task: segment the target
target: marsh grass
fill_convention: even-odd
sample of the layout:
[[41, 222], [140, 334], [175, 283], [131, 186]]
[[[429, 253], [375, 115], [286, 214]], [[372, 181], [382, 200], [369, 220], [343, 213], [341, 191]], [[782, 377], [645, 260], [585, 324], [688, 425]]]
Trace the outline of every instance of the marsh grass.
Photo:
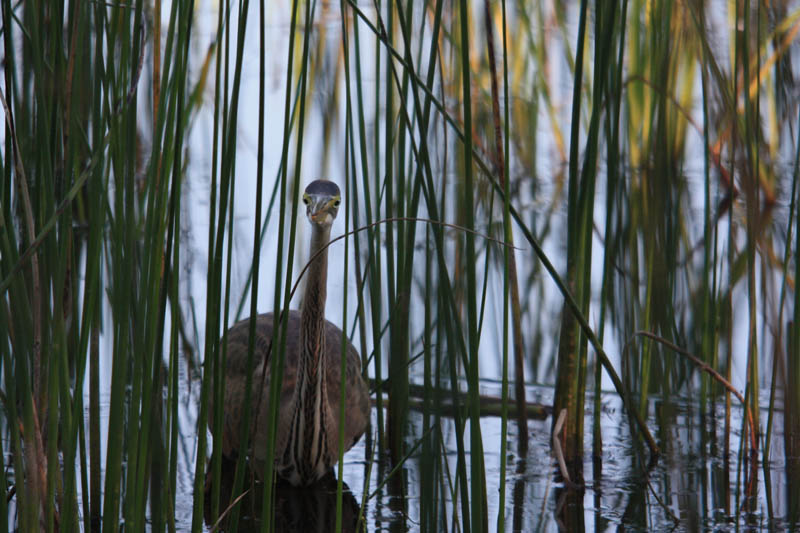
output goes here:
[[[635, 0], [543, 6], [540, 2], [286, 2], [278, 16], [265, 0], [219, 3], [212, 43], [199, 42], [195, 27], [207, 6], [183, 0], [171, 3], [1, 2], [4, 112], [0, 238], [0, 352], [3, 432], [0, 477], [0, 530], [175, 531], [178, 484], [180, 365], [203, 371], [197, 409], [191, 529], [223, 516], [232, 531], [257, 504], [221, 497], [223, 461], [205, 420], [221, 431], [222, 412], [207, 412], [210, 396], [221, 405], [226, 354], [219, 335], [238, 318], [297, 306], [291, 291], [304, 263], [296, 200], [305, 177], [332, 173], [345, 193], [345, 264], [330, 275], [347, 289], [340, 303], [343, 329], [360, 346], [364, 373], [375, 379], [375, 423], [366, 438], [360, 517], [388, 502], [397, 516], [414, 516], [423, 531], [530, 530], [523, 520], [527, 423], [510, 415], [512, 401], [525, 402], [520, 373], [555, 386], [554, 412], [567, 411], [562, 441], [572, 481], [582, 483], [585, 395], [594, 391], [593, 479], [602, 475], [601, 387], [614, 387], [632, 420], [643, 470], [671, 435], [669, 401], [700, 397], [698, 418], [713, 418], [725, 408], [724, 430], [703, 431], [702, 440], [724, 448], [726, 482], [711, 490], [729, 519], [749, 520], [764, 489], [768, 518], [800, 524], [800, 368], [797, 188], [800, 115], [792, 71], [800, 22], [798, 5], [754, 2], [728, 3], [728, 19], [706, 4]], [[184, 291], [186, 184], [194, 150], [189, 136], [200, 123], [210, 152], [205, 309], [197, 309]], [[255, 196], [236, 195], [239, 130], [256, 106], [240, 99], [246, 76], [259, 80]], [[286, 67], [279, 161], [265, 157], [266, 128], [278, 129], [277, 112], [265, 109], [272, 60]], [[500, 442], [487, 442], [480, 425], [482, 377], [501, 380]], [[243, 224], [252, 225], [252, 262], [244, 285], [233, 276], [234, 244]], [[583, 499], [566, 484], [555, 493], [572, 498], [557, 518], [575, 529], [584, 526]], [[276, 58], [268, 46], [269, 16], [284, 17], [287, 56]], [[276, 489], [268, 482], [259, 493], [262, 532], [274, 528]], [[785, 495], [772, 493], [770, 458], [780, 452], [785, 460]], [[273, 331], [272, 375], [281, 376], [287, 331]], [[241, 454], [232, 479], [232, 497], [254, 488]], [[732, 428], [730, 386], [743, 388], [742, 428]], [[343, 470], [340, 460], [334, 526], [344, 530]], [[278, 397], [279, 383], [248, 382], [248, 393]], [[262, 271], [261, 248], [267, 240], [277, 244], [267, 277]], [[242, 223], [233, 212], [240, 203], [253, 203], [253, 219]], [[624, 511], [624, 521], [648, 523], [634, 511], [641, 494]], [[500, 448], [497, 470], [485, 463], [484, 450]], [[258, 309], [259, 294], [271, 296], [271, 309]], [[781, 420], [783, 443], [771, 436]], [[270, 435], [277, 431], [272, 400]], [[766, 484], [758, 484], [760, 459]], [[111, 391], [103, 406], [99, 390]]]

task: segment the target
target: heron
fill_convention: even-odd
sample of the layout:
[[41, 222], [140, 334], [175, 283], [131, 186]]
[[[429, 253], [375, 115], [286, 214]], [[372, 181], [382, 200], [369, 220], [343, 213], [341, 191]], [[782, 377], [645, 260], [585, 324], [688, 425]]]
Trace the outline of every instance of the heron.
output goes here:
[[[289, 310], [284, 372], [277, 414], [277, 426], [274, 456], [275, 473], [294, 486], [310, 486], [325, 476], [339, 459], [342, 358], [345, 358], [343, 453], [350, 449], [365, 432], [369, 419], [370, 405], [367, 385], [362, 376], [360, 356], [348, 339], [342, 352], [343, 331], [325, 318], [328, 260], [327, 247], [332, 226], [341, 202], [340, 190], [334, 182], [320, 179], [310, 183], [304, 191], [303, 200], [311, 227], [310, 263], [300, 310]], [[249, 452], [251, 469], [263, 481], [267, 456], [271, 343], [276, 322], [272, 313], [257, 315], [255, 337], [251, 403], [250, 450], [240, 450], [240, 428], [245, 404], [249, 319], [239, 321], [228, 329], [221, 341], [227, 345], [227, 356], [221, 441], [223, 455], [229, 458]], [[207, 423], [213, 433], [212, 413]]]

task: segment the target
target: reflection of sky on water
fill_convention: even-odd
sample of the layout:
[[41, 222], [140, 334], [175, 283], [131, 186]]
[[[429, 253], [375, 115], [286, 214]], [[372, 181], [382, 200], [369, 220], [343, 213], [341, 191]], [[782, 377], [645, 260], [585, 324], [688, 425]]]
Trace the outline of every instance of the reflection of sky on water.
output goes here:
[[[182, 279], [187, 319], [196, 321], [198, 346], [203, 344], [209, 207], [212, 159], [214, 84], [213, 72], [205, 87], [204, 106], [195, 118], [190, 140], [188, 180], [184, 183], [183, 226], [188, 242], [182, 253], [185, 268]], [[232, 306], [235, 310], [244, 289], [252, 258], [258, 137], [259, 46], [258, 4], [252, 1], [245, 42], [237, 136], [234, 233], [232, 269]], [[287, 2], [266, 2], [266, 56], [263, 218], [267, 209], [281, 155], [290, 9]], [[321, 176], [335, 180], [344, 191], [344, 114], [346, 98], [343, 77], [338, 77], [338, 104], [327, 151], [323, 145], [323, 112], [332, 90], [332, 72], [319, 74], [307, 103], [302, 164], [300, 174], [301, 185]], [[527, 368], [528, 381], [549, 383], [553, 381], [553, 358], [562, 298], [552, 281], [541, 273], [542, 280], [521, 297], [530, 307], [522, 319], [532, 324], [540, 321], [545, 335], [539, 348], [540, 368]], [[565, 170], [556, 155], [549, 122], [541, 118], [539, 125], [537, 196], [533, 198], [523, 190], [514, 199], [518, 207], [532, 217], [545, 212], [554, 192], [552, 176]], [[341, 279], [345, 259], [343, 241], [330, 247], [327, 317], [341, 326], [343, 313], [341, 303], [345, 287], [348, 292], [347, 328], [350, 332], [357, 307], [354, 250], [351, 240], [348, 280]], [[490, 283], [481, 346], [481, 376], [498, 379], [497, 347], [502, 346], [502, 286]], [[288, 216], [292, 204], [277, 201], [261, 250], [258, 312], [271, 311], [277, 250], [278, 211], [282, 206]], [[325, 38], [323, 62], [330, 65], [337, 56], [342, 38], [338, 2], [317, 4], [314, 39]], [[688, 133], [686, 168], [682, 171], [693, 194], [688, 194], [692, 212], [702, 211], [703, 163], [692, 159], [703, 154], [695, 149], [701, 139], [691, 127]], [[566, 125], [570, 121], [571, 77], [561, 50], [551, 50], [551, 77], [562, 91], [554, 93], [560, 120]], [[368, 52], [375, 46], [370, 33], [362, 24], [360, 30], [364, 108], [369, 116], [374, 111], [374, 62]], [[741, 327], [733, 327], [734, 361], [731, 381], [740, 390], [744, 388], [746, 372], [747, 313], [738, 313]], [[199, 11], [194, 34], [195, 65], [204, 57], [216, 30], [216, 11]], [[306, 220], [299, 210], [293, 281], [308, 258]], [[537, 269], [537, 259], [521, 234], [515, 234], [519, 272], [526, 273]], [[559, 271], [563, 271], [563, 234], [556, 230], [541, 244]], [[594, 302], [599, 298], [602, 263], [602, 234], [595, 231], [593, 245], [595, 261], [593, 268]], [[605, 348], [616, 368], [620, 369], [620, 352], [627, 339], [618, 339], [608, 324], [605, 337]], [[605, 217], [605, 181], [599, 179], [595, 218], [601, 228]], [[746, 299], [745, 284], [739, 284], [732, 300], [734, 308]], [[416, 318], [423, 313], [411, 313], [412, 343], [421, 328]], [[565, 226], [565, 212], [551, 213], [553, 227]], [[345, 219], [341, 216], [334, 222], [333, 237], [345, 232]], [[688, 227], [691, 242], [700, 242], [703, 227]], [[566, 28], [570, 33], [576, 30], [577, 20], [568, 9]], [[716, 44], [724, 51], [724, 33], [714, 19], [711, 23], [721, 40]], [[596, 304], [589, 313], [589, 323], [596, 327], [599, 317]], [[478, 284], [485, 274], [483, 258], [478, 260]], [[770, 350], [770, 338], [760, 342], [765, 354]], [[248, 313], [250, 292], [245, 292], [244, 314]], [[290, 150], [290, 178], [295, 160], [293, 146]], [[495, 270], [488, 272], [492, 279], [501, 279], [501, 274]], [[682, 260], [702, 261], [702, 253]], [[237, 30], [236, 16], [231, 19], [231, 32]], [[491, 221], [477, 219], [479, 230]], [[719, 231], [726, 233], [727, 221], [722, 220]], [[372, 16], [372, 5], [359, 6]], [[603, 388], [611, 388], [611, 382], [604, 376]], [[358, 334], [352, 341], [363, 351]], [[367, 129], [374, 136], [374, 125], [367, 121]], [[299, 307], [299, 295], [295, 296], [291, 306]], [[371, 338], [368, 334], [367, 352], [371, 352]], [[763, 308], [759, 303], [756, 308], [760, 319]], [[420, 224], [417, 237], [425, 236]], [[294, 54], [301, 54], [301, 40]], [[312, 41], [312, 53], [318, 50]], [[702, 216], [694, 220], [702, 225]], [[381, 311], [385, 320], [388, 309]]]

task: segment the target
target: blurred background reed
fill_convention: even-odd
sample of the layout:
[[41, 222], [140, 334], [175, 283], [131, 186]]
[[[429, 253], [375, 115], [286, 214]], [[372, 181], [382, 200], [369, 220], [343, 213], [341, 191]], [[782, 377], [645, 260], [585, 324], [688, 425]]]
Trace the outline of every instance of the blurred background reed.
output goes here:
[[[797, 190], [800, 114], [796, 77], [800, 7], [796, 2], [721, 1], [519, 2], [458, 1], [354, 2], [34, 1], [2, 0], [3, 133], [0, 203], [0, 446], [0, 531], [182, 531], [211, 529], [222, 514], [226, 529], [285, 530], [286, 500], [308, 500], [326, 530], [516, 531], [670, 527], [677, 520], [689, 529], [735, 524], [772, 530], [800, 527], [800, 358]], [[339, 463], [332, 499], [287, 495], [267, 484], [249, 506], [230, 498], [256, 488], [239, 461], [227, 494], [218, 487], [227, 470], [206, 428], [209, 396], [219, 394], [220, 336], [227, 326], [249, 314], [298, 307], [292, 288], [308, 258], [308, 232], [297, 202], [302, 185], [319, 176], [337, 181], [343, 193], [342, 212], [332, 234], [347, 237], [331, 246], [328, 315], [358, 346], [373, 389], [373, 424], [362, 442]], [[551, 454], [553, 428], [565, 461], [562, 471]]]

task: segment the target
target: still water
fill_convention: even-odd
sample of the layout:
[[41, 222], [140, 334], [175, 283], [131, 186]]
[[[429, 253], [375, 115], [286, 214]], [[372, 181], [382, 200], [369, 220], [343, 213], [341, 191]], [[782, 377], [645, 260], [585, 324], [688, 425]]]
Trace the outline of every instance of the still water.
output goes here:
[[[508, 458], [505, 488], [505, 531], [565, 531], [561, 517], [566, 513], [581, 516], [586, 531], [724, 531], [742, 528], [760, 531], [789, 531], [792, 527], [784, 520], [788, 506], [782, 448], [782, 423], [780, 414], [775, 421], [771, 464], [767, 468], [772, 482], [765, 482], [763, 464], [758, 463], [756, 497], [748, 501], [741, 490], [744, 473], [738, 459], [741, 411], [733, 405], [729, 456], [724, 453], [724, 400], [719, 400], [714, 417], [700, 417], [698, 405], [691, 401], [666, 402], [657, 398], [651, 403], [649, 423], [663, 452], [658, 462], [649, 466], [646, 447], [636, 445], [618, 395], [603, 393], [601, 416], [603, 451], [600, 463], [591, 461], [592, 412], [587, 409], [584, 472], [587, 488], [578, 502], [569, 502], [558, 475], [550, 441], [550, 418], [529, 421], [530, 446], [524, 457], [517, 455], [517, 428], [512, 419], [508, 425]], [[343, 500], [345, 531], [354, 531], [362, 514], [368, 531], [420, 531], [420, 510], [431, 502], [423, 501], [420, 492], [421, 454], [417, 451], [405, 465], [405, 503], [381, 482], [391, 469], [378, 451], [373, 433], [371, 439], [362, 438], [344, 457], [344, 483], [349, 489]], [[328, 531], [336, 517], [336, 482], [332, 479], [319, 490], [306, 491], [278, 488], [276, 524], [282, 531]], [[190, 531], [192, 507], [192, 487], [195, 459], [198, 380], [184, 378], [182, 407], [182, 454], [179, 462], [177, 516], [180, 531]], [[484, 417], [481, 422], [486, 470], [490, 530], [496, 530], [499, 505], [501, 419], [494, 417]], [[447, 462], [443, 469], [455, 476], [457, 454], [453, 420], [443, 417], [440, 427], [445, 451], [434, 460]], [[455, 503], [446, 489], [441, 530], [460, 531], [459, 525], [450, 523]], [[552, 388], [530, 386], [527, 391], [529, 401], [550, 405]], [[412, 412], [409, 448], [422, 435], [423, 415]], [[500, 390], [496, 382], [484, 382], [482, 395], [500, 396]], [[255, 529], [258, 520], [243, 522]], [[377, 414], [373, 408], [373, 429]]]
[[[793, 479], [788, 473], [783, 445], [783, 419], [779, 402], [774, 421], [770, 462], [765, 468], [760, 455], [755, 471], [746, 473], [739, 452], [743, 412], [733, 404], [729, 448], [726, 455], [724, 398], [718, 400], [711, 416], [703, 416], [696, 401], [684, 399], [669, 401], [655, 397], [650, 406], [648, 424], [663, 452], [658, 461], [649, 466], [646, 447], [638, 444], [617, 394], [602, 393], [600, 416], [604, 450], [598, 462], [591, 456], [592, 396], [587, 397], [585, 457], [584, 461], [585, 491], [575, 501], [559, 479], [550, 441], [550, 418], [529, 421], [529, 448], [523, 457], [517, 454], [517, 427], [512, 418], [508, 424], [505, 506], [500, 510], [500, 461], [501, 418], [487, 416], [481, 419], [486, 475], [489, 531], [495, 531], [499, 512], [505, 513], [505, 531], [737, 531], [800, 531], [800, 527], [787, 521], [792, 508]], [[391, 470], [385, 455], [379, 452], [374, 432], [378, 412], [373, 408], [370, 438], [363, 438], [345, 455], [343, 480], [348, 490], [343, 497], [344, 531], [364, 531], [359, 525], [361, 519], [366, 531], [421, 531], [421, 513], [435, 504], [440, 521], [436, 531], [463, 531], [458, 523], [453, 525], [454, 507], [462, 504], [452, 498], [457, 457], [455, 428], [451, 418], [443, 416], [439, 425], [442, 450], [434, 456], [442, 479], [441, 502], [433, 503], [421, 494], [421, 479], [426, 459], [418, 449], [404, 465], [403, 500], [391, 483], [383, 484]], [[179, 450], [175, 517], [178, 531], [191, 532], [194, 471], [196, 459], [199, 375], [190, 376], [182, 361]], [[336, 517], [336, 483], [333, 478], [313, 492], [279, 487], [276, 499], [277, 531], [331, 531]], [[528, 401], [548, 405], [552, 404], [552, 388], [530, 385], [527, 390]], [[412, 411], [407, 445], [410, 449], [423, 434], [423, 414]], [[258, 530], [258, 510], [246, 499], [242, 531]], [[101, 396], [101, 436], [107, 433], [109, 398], [106, 393]], [[496, 381], [483, 381], [481, 395], [500, 397], [500, 389]], [[754, 480], [751, 498], [744, 495], [745, 478]], [[9, 501], [9, 524], [15, 523], [15, 499]], [[568, 526], [563, 523], [564, 516], [574, 519]], [[767, 420], [767, 410], [762, 409], [761, 420]], [[256, 485], [254, 502], [261, 499]], [[4, 450], [10, 448], [5, 431]], [[769, 405], [767, 396], [759, 404]], [[214, 525], [206, 523], [205, 532]]]

